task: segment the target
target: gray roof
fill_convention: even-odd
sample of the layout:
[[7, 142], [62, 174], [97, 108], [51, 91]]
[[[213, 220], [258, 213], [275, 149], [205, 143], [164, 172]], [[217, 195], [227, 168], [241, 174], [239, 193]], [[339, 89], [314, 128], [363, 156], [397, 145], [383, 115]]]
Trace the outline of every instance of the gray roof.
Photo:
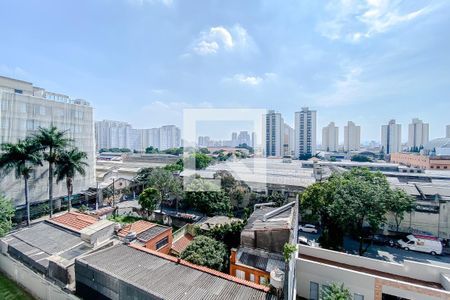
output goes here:
[[14, 257], [29, 265], [39, 271], [45, 273], [49, 263], [48, 258], [53, 255], [58, 255], [67, 260], [70, 260], [77, 256], [92, 249], [81, 239], [79, 234], [70, 231], [50, 223], [44, 222], [40, 222], [30, 227], [11, 234], [1, 239], [8, 244], [8, 253]]
[[156, 225], [142, 232], [137, 235], [137, 239], [142, 242], [147, 242], [163, 232], [168, 230], [170, 228], [169, 227], [158, 225]]
[[[272, 295], [265, 292], [240, 283], [222, 278], [169, 260], [146, 252], [123, 245], [118, 245], [80, 258], [76, 260], [76, 276], [77, 284], [85, 285], [98, 292], [107, 291], [115, 297], [122, 299], [129, 298], [135, 295], [151, 299], [155, 298], [180, 300], [185, 299], [273, 299]], [[128, 286], [124, 290], [122, 286]]]
[[[285, 209], [283, 210], [279, 207], [261, 207], [256, 209], [248, 219], [247, 224], [244, 228], [246, 230], [268, 230], [275, 229], [273, 230], [282, 229], [290, 229], [292, 224], [293, 202], [284, 205]], [[280, 209], [280, 211], [276, 214], [268, 217], [264, 222], [264, 215], [275, 211]]]
[[270, 272], [276, 268], [283, 270], [285, 269], [285, 264], [284, 259], [282, 255], [270, 252], [260, 249], [253, 249], [246, 247], [239, 247], [236, 256], [238, 264], [241, 264], [255, 268], [265, 271]]

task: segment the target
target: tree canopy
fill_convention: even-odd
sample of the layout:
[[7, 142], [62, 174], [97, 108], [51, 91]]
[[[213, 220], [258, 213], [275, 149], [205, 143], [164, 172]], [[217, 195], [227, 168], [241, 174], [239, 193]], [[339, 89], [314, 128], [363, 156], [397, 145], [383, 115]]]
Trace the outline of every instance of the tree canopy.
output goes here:
[[215, 185], [209, 181], [201, 178], [196, 178], [189, 184], [185, 193], [184, 201], [187, 206], [200, 212], [207, 215], [211, 215], [224, 214], [226, 215], [230, 213], [231, 209], [230, 199], [224, 191], [220, 190], [219, 186]]
[[224, 244], [212, 238], [205, 236], [196, 236], [193, 241], [181, 254], [181, 258], [193, 263], [211, 268], [220, 271], [225, 271], [227, 264], [228, 257], [228, 253]]
[[159, 191], [156, 189], [151, 187], [146, 189], [139, 195], [139, 197], [138, 202], [144, 210], [146, 210], [148, 216], [157, 208], [158, 204], [161, 200], [161, 195]]
[[351, 161], [360, 162], [372, 162], [372, 159], [369, 157], [365, 155], [355, 155], [351, 157]]
[[396, 230], [397, 232], [402, 221], [403, 221], [405, 212], [410, 213], [415, 207], [415, 202], [413, 198], [404, 191], [400, 189], [396, 189], [391, 192], [391, 197], [387, 204], [387, 208], [392, 214], [394, 218], [396, 225]]
[[12, 226], [12, 218], [14, 215], [15, 210], [11, 201], [11, 200], [0, 194], [0, 237], [4, 236], [11, 230]]
[[352, 298], [350, 290], [343, 285], [345, 284], [332, 283], [331, 285], [327, 286], [322, 286], [322, 295], [321, 299], [326, 300], [351, 300]]

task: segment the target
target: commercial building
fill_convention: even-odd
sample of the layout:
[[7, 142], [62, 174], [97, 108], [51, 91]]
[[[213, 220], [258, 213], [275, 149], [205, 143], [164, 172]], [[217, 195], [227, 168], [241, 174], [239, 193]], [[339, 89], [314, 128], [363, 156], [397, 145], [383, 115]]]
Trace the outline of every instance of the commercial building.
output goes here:
[[326, 151], [329, 151], [334, 152], [338, 151], [339, 141], [339, 128], [335, 126], [335, 122], [330, 122], [330, 124], [322, 129], [322, 149]]
[[275, 296], [270, 295], [268, 287], [242, 280], [206, 267], [198, 266], [178, 258], [167, 255], [136, 245], [127, 246], [123, 245], [117, 245], [81, 258], [76, 260], [75, 272], [76, 276], [76, 293], [83, 299], [196, 299], [227, 299], [231, 300], [244, 299], [264, 300], [275, 299]]
[[360, 141], [361, 135], [361, 131], [360, 126], [356, 126], [354, 122], [350, 121], [349, 120], [347, 124], [344, 128], [344, 150], [345, 152], [354, 151], [359, 151], [361, 142]]
[[294, 244], [297, 242], [298, 212], [297, 200], [292, 202], [277, 208], [261, 205], [257, 207], [248, 220], [246, 225], [241, 233], [241, 242], [239, 248], [231, 250], [230, 263], [230, 274], [239, 278], [262, 284], [269, 284], [270, 274], [271, 271], [278, 269], [284, 272], [287, 270], [285, 261], [283, 255], [283, 248], [286, 243]]
[[401, 139], [401, 124], [396, 124], [396, 120], [390, 120], [387, 125], [382, 125], [381, 132], [381, 143], [382, 149], [385, 154], [389, 154], [403, 151], [402, 150]]
[[429, 124], [427, 123], [423, 123], [423, 121], [417, 118], [413, 118], [411, 124], [409, 124], [408, 133], [408, 147], [410, 150], [417, 151], [427, 143], [428, 143], [429, 139]]
[[284, 122], [281, 113], [276, 112], [273, 110], [269, 110], [265, 117], [264, 128], [264, 132], [263, 137], [265, 138], [264, 143], [264, 153], [266, 157], [280, 157], [283, 155], [282, 150], [283, 141], [284, 137]]
[[295, 157], [298, 158], [303, 155], [314, 155], [316, 152], [316, 111], [311, 110], [307, 107], [303, 107], [301, 111], [295, 113]]
[[302, 245], [299, 245], [299, 255], [296, 262], [297, 296], [306, 299], [321, 300], [322, 292], [333, 283], [342, 284], [349, 289], [353, 300], [367, 300], [372, 299], [376, 300], [389, 299], [428, 299], [432, 300], [443, 299], [450, 299], [450, 267], [406, 260], [401, 263], [393, 263], [335, 251]]
[[[35, 133], [39, 127], [47, 128], [54, 124], [59, 130], [66, 131], [67, 137], [73, 140], [73, 145], [88, 154], [87, 161], [88, 165], [85, 176], [76, 175], [73, 181], [74, 194], [95, 185], [95, 155], [93, 109], [86, 100], [72, 99], [68, 96], [47, 91], [43, 88], [35, 87], [32, 83], [0, 76], [0, 143], [13, 143]], [[29, 184], [29, 198], [32, 202], [41, 201], [48, 199], [47, 175], [48, 169], [45, 163], [43, 167], [38, 167], [32, 175]], [[16, 179], [13, 173], [8, 176], [1, 176], [0, 181], [3, 193], [9, 198], [13, 199], [16, 205], [21, 205], [25, 203], [23, 182]], [[67, 195], [66, 186], [55, 182], [53, 188], [53, 196], [58, 197]]]
[[434, 156], [424, 155], [416, 153], [411, 153], [400, 152], [391, 154], [390, 160], [392, 163], [396, 163], [410, 167], [421, 168], [419, 169], [442, 170], [450, 170], [450, 156]]

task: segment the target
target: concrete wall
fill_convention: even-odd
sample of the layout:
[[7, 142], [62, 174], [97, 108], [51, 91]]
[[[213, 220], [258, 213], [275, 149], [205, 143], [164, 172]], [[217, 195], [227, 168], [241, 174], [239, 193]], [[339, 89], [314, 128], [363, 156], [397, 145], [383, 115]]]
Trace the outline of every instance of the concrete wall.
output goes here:
[[9, 277], [23, 287], [33, 296], [38, 299], [49, 300], [77, 300], [77, 297], [64, 291], [60, 287], [45, 279], [41, 274], [37, 274], [27, 267], [7, 256], [0, 253], [0, 270]]
[[387, 262], [314, 247], [299, 245], [300, 258], [297, 258], [296, 267], [297, 281], [297, 295], [302, 297], [309, 298], [310, 289], [310, 282], [315, 282], [319, 284], [321, 289], [323, 285], [328, 285], [333, 282], [342, 283], [354, 293], [364, 295], [365, 299], [377, 299], [381, 297], [381, 293], [387, 293], [409, 299], [437, 299], [440, 297], [443, 299], [450, 299], [450, 292], [446, 291], [442, 291], [418, 285], [409, 284], [399, 281], [387, 278], [383, 278], [374, 275], [347, 269], [329, 264], [317, 262], [302, 258], [301, 255], [305, 255], [318, 258], [337, 262], [343, 264], [375, 270], [425, 281], [439, 283], [446, 289], [450, 287], [450, 268], [410, 261], [405, 261], [401, 264]]

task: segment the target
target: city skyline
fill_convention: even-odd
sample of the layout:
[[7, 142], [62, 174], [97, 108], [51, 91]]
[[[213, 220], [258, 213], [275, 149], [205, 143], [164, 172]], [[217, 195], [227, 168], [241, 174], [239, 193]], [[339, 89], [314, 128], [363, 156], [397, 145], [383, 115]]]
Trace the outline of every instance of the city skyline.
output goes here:
[[[5, 15], [0, 21], [4, 31], [2, 37], [7, 46], [0, 49], [0, 74], [33, 82], [48, 89], [84, 98], [95, 106], [95, 120], [108, 119], [126, 121], [136, 128], [151, 128], [166, 124], [181, 126], [182, 109], [186, 107], [234, 108], [239, 107], [275, 109], [283, 114], [286, 123], [293, 127], [295, 112], [306, 106], [318, 111], [317, 128], [322, 128], [332, 121], [341, 129], [349, 119], [361, 126], [362, 141], [380, 139], [380, 125], [393, 118], [402, 125], [417, 117], [430, 123], [430, 139], [445, 136], [446, 112], [450, 110], [448, 83], [450, 61], [445, 49], [449, 49], [449, 40], [442, 38], [450, 24], [447, 17], [450, 7], [447, 1], [399, 2], [370, 2], [357, 5], [351, 1], [322, 4], [302, 1], [293, 3], [202, 3], [183, 1], [86, 1], [76, 5], [43, 1], [0, 3], [0, 9], [7, 11], [21, 11], [20, 21], [13, 14]], [[124, 114], [124, 103], [131, 108]], [[317, 139], [322, 140], [320, 129]]]

